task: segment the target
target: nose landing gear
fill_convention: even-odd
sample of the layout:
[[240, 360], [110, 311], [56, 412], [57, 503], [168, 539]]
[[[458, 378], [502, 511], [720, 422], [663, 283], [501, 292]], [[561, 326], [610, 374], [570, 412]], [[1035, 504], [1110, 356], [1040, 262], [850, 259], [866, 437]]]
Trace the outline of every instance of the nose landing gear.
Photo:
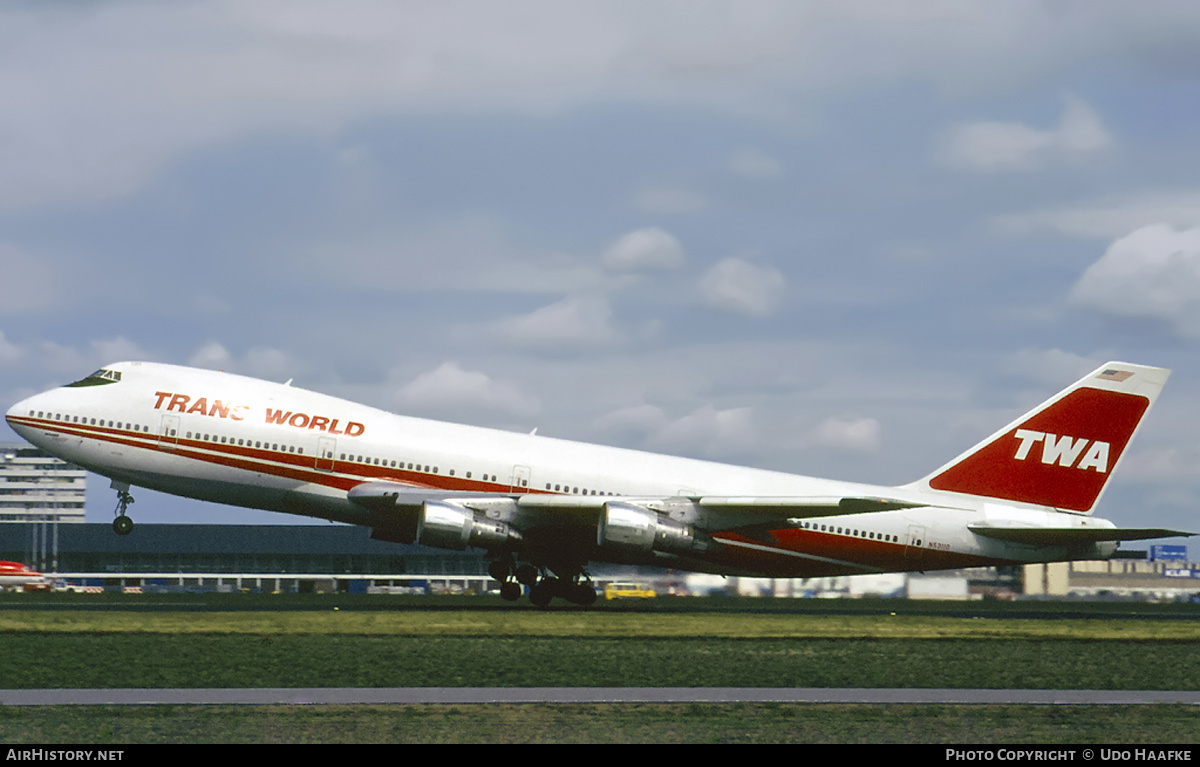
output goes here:
[[130, 534], [134, 528], [134, 522], [127, 514], [127, 507], [136, 501], [129, 492], [129, 485], [125, 483], [119, 483], [115, 481], [110, 486], [118, 491], [118, 504], [114, 511], [115, 517], [112, 524], [113, 531], [118, 535], [124, 536]]

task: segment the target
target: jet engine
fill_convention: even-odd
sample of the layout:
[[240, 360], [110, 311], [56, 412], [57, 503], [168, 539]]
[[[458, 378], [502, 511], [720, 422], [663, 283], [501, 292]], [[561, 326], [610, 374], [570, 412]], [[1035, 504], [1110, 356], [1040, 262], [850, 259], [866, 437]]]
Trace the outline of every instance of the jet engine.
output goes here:
[[423, 503], [418, 517], [415, 542], [425, 546], [462, 550], [469, 546], [493, 549], [520, 542], [521, 536], [505, 522], [487, 519], [470, 510], [456, 505], [429, 501]]
[[671, 519], [654, 511], [633, 505], [617, 503], [606, 503], [597, 528], [597, 545], [602, 549], [621, 551], [631, 554], [648, 554], [653, 551], [683, 554], [702, 548], [702, 541], [698, 540], [692, 527]]

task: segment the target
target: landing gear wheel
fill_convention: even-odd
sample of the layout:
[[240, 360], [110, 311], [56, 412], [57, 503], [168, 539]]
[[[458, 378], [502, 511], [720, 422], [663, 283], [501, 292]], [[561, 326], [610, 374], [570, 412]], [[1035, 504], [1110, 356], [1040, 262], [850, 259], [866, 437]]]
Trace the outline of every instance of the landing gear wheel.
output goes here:
[[118, 491], [118, 503], [114, 512], [116, 516], [112, 524], [113, 529], [116, 534], [122, 536], [130, 535], [134, 527], [134, 521], [127, 516], [127, 507], [134, 502], [134, 498], [128, 491], [129, 486], [125, 484], [120, 484], [114, 481], [113, 486]]
[[530, 564], [526, 563], [517, 567], [514, 574], [517, 581], [524, 585], [532, 587], [537, 581], [538, 572], [536, 567]]
[[567, 596], [568, 600], [575, 604], [586, 607], [590, 606], [596, 602], [598, 596], [595, 589], [590, 582], [580, 582], [571, 585], [569, 595]]
[[557, 595], [557, 589], [558, 581], [554, 578], [544, 578], [536, 583], [530, 588], [529, 597], [531, 603], [538, 608], [544, 608], [548, 606], [553, 598]]
[[498, 558], [489, 562], [488, 569], [489, 576], [494, 580], [503, 583], [507, 580], [511, 572], [512, 564], [508, 559]]
[[118, 516], [113, 520], [112, 527], [114, 532], [118, 535], [123, 536], [128, 535], [134, 530], [134, 523], [132, 519], [123, 514]]
[[521, 585], [514, 581], [507, 581], [501, 586], [500, 593], [501, 597], [507, 601], [516, 601], [521, 595]]

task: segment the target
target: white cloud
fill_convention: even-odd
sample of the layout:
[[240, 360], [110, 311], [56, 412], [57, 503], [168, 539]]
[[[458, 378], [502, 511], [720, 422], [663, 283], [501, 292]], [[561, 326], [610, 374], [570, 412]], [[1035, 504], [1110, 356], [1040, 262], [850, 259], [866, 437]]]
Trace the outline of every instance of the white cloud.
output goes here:
[[719, 410], [710, 405], [706, 405], [679, 419], [664, 425], [650, 437], [649, 446], [653, 449], [704, 455], [714, 457], [736, 454], [752, 448], [757, 443], [757, 434], [753, 421], [753, 412], [751, 408], [739, 408]]
[[463, 409], [477, 411], [499, 411], [507, 414], [526, 417], [536, 414], [540, 408], [540, 404], [536, 398], [525, 396], [514, 384], [494, 380], [482, 372], [465, 370], [457, 362], [449, 361], [430, 371], [422, 374], [396, 392], [396, 399], [403, 408], [424, 411], [459, 411]]
[[504, 341], [514, 346], [554, 352], [610, 345], [618, 341], [621, 335], [611, 326], [611, 310], [606, 299], [592, 296], [569, 297], [525, 315], [501, 320], [492, 325], [491, 332]]
[[810, 433], [805, 441], [811, 447], [830, 448], [844, 451], [869, 453], [876, 452], [882, 444], [881, 425], [876, 419], [867, 417], [852, 419], [829, 417], [824, 420]]
[[[108, 3], [46, 10], [42, 4], [7, 4], [0, 19], [0, 83], [6, 108], [0, 116], [0, 166], [8, 183], [0, 187], [0, 208], [111, 199], [132, 193], [185, 152], [262, 135], [329, 136], [347, 125], [398, 113], [494, 112], [546, 114], [594, 104], [647, 104], [707, 109], [757, 119], [804, 119], [805, 92], [857, 84], [929, 81], [961, 91], [1021, 82], [1080, 61], [1102, 61], [1115, 56], [1163, 60], [1195, 48], [1197, 12], [1187, 4], [1045, 6], [1035, 3], [842, 3], [766, 2], [753, 4], [480, 2], [406, 3], [364, 0], [333, 6], [313, 0], [281, 2]], [[1065, 146], [1085, 147], [1101, 139], [1095, 122], [1081, 118], [1052, 131]]]
[[728, 168], [737, 174], [748, 177], [761, 178], [778, 176], [782, 174], [782, 167], [778, 160], [758, 150], [744, 148], [733, 152], [728, 161]]
[[701, 295], [708, 306], [728, 312], [760, 317], [769, 315], [777, 308], [783, 297], [786, 283], [782, 274], [773, 268], [758, 266], [737, 258], [728, 258], [719, 262], [707, 271], [700, 283]]
[[232, 354], [219, 342], [213, 341], [198, 349], [189, 359], [187, 365], [230, 372], [269, 380], [282, 381], [295, 378], [308, 368], [302, 366], [290, 355], [282, 350], [268, 347], [256, 347], [249, 350], [239, 359]]
[[937, 159], [943, 165], [954, 170], [985, 172], [1036, 171], [1053, 162], [1068, 159], [1078, 159], [1110, 147], [1113, 141], [1094, 111], [1078, 98], [1068, 96], [1059, 125], [1050, 129], [1037, 129], [1021, 123], [983, 121], [956, 126], [940, 139], [936, 152]]
[[683, 248], [676, 238], [662, 229], [651, 227], [636, 230], [625, 234], [603, 253], [603, 263], [608, 268], [621, 271], [660, 270], [674, 269], [682, 265], [685, 259]]
[[1072, 289], [1070, 297], [1073, 304], [1113, 316], [1152, 318], [1166, 322], [1179, 334], [1186, 337], [1200, 337], [1200, 227], [1179, 231], [1161, 224], [1141, 228], [1113, 243], [1099, 260], [1087, 269]]
[[233, 364], [233, 358], [225, 347], [219, 343], [214, 341], [203, 346], [192, 355], [187, 362], [189, 366], [219, 370], [229, 370]]

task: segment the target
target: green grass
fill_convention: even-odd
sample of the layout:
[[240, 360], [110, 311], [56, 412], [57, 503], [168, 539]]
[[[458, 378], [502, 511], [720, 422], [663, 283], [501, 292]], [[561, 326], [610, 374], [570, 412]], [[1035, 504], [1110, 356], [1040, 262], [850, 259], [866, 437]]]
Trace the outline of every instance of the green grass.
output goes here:
[[[0, 687], [602, 686], [949, 687], [1200, 690], [1200, 612], [1192, 605], [987, 604], [787, 600], [675, 600], [544, 611], [480, 600], [190, 595], [167, 597], [0, 597]], [[1200, 710], [1178, 706], [853, 706], [781, 704], [657, 705], [304, 706], [172, 706], [0, 708], [0, 739], [7, 743], [300, 742], [708, 742], [1186, 743], [1198, 739]]]
[[797, 743], [1118, 744], [1124, 745], [1196, 743], [1200, 729], [1200, 712], [1189, 706], [1053, 706], [825, 705], [762, 704], [498, 705], [480, 706], [230, 706], [42, 707], [0, 710], [0, 740], [7, 744], [86, 743], [98, 746], [140, 743]]
[[1200, 690], [1199, 644], [1192, 642], [1155, 642], [1043, 640], [766, 639], [734, 640], [700, 638], [624, 639], [561, 637], [453, 637], [173, 634], [29, 634], [4, 636], [0, 664], [0, 686], [8, 688], [205, 687], [612, 686], [937, 687]]
[[[315, 597], [274, 604], [269, 597], [206, 595], [174, 605], [129, 599], [92, 602], [46, 598], [37, 603], [8, 600], [0, 612], [0, 686], [12, 688], [131, 687], [462, 686], [597, 686], [950, 687], [1117, 689], [1200, 689], [1200, 613], [1175, 606], [1069, 606], [1073, 617], [1062, 619], [1034, 610], [1015, 613], [1005, 605], [958, 605], [956, 615], [936, 614], [937, 603], [841, 602], [852, 610], [833, 614], [825, 601], [726, 600], [727, 611], [711, 611], [703, 600], [670, 600], [597, 610], [488, 609], [480, 600], [407, 602], [407, 609], [373, 609], [396, 604], [386, 598]], [[296, 609], [264, 611], [262, 605], [286, 604]], [[679, 612], [679, 605], [702, 608], [694, 612]]]
[[1200, 641], [1200, 605], [1171, 605], [1048, 603], [936, 603], [895, 600], [718, 600], [682, 599], [608, 604], [589, 610], [571, 608], [546, 611], [486, 599], [418, 597], [414, 598], [325, 596], [187, 595], [157, 598], [119, 595], [10, 595], [0, 598], [0, 633], [200, 634], [527, 637], [793, 639], [840, 638], [869, 639], [1073, 639], [1097, 641]]

